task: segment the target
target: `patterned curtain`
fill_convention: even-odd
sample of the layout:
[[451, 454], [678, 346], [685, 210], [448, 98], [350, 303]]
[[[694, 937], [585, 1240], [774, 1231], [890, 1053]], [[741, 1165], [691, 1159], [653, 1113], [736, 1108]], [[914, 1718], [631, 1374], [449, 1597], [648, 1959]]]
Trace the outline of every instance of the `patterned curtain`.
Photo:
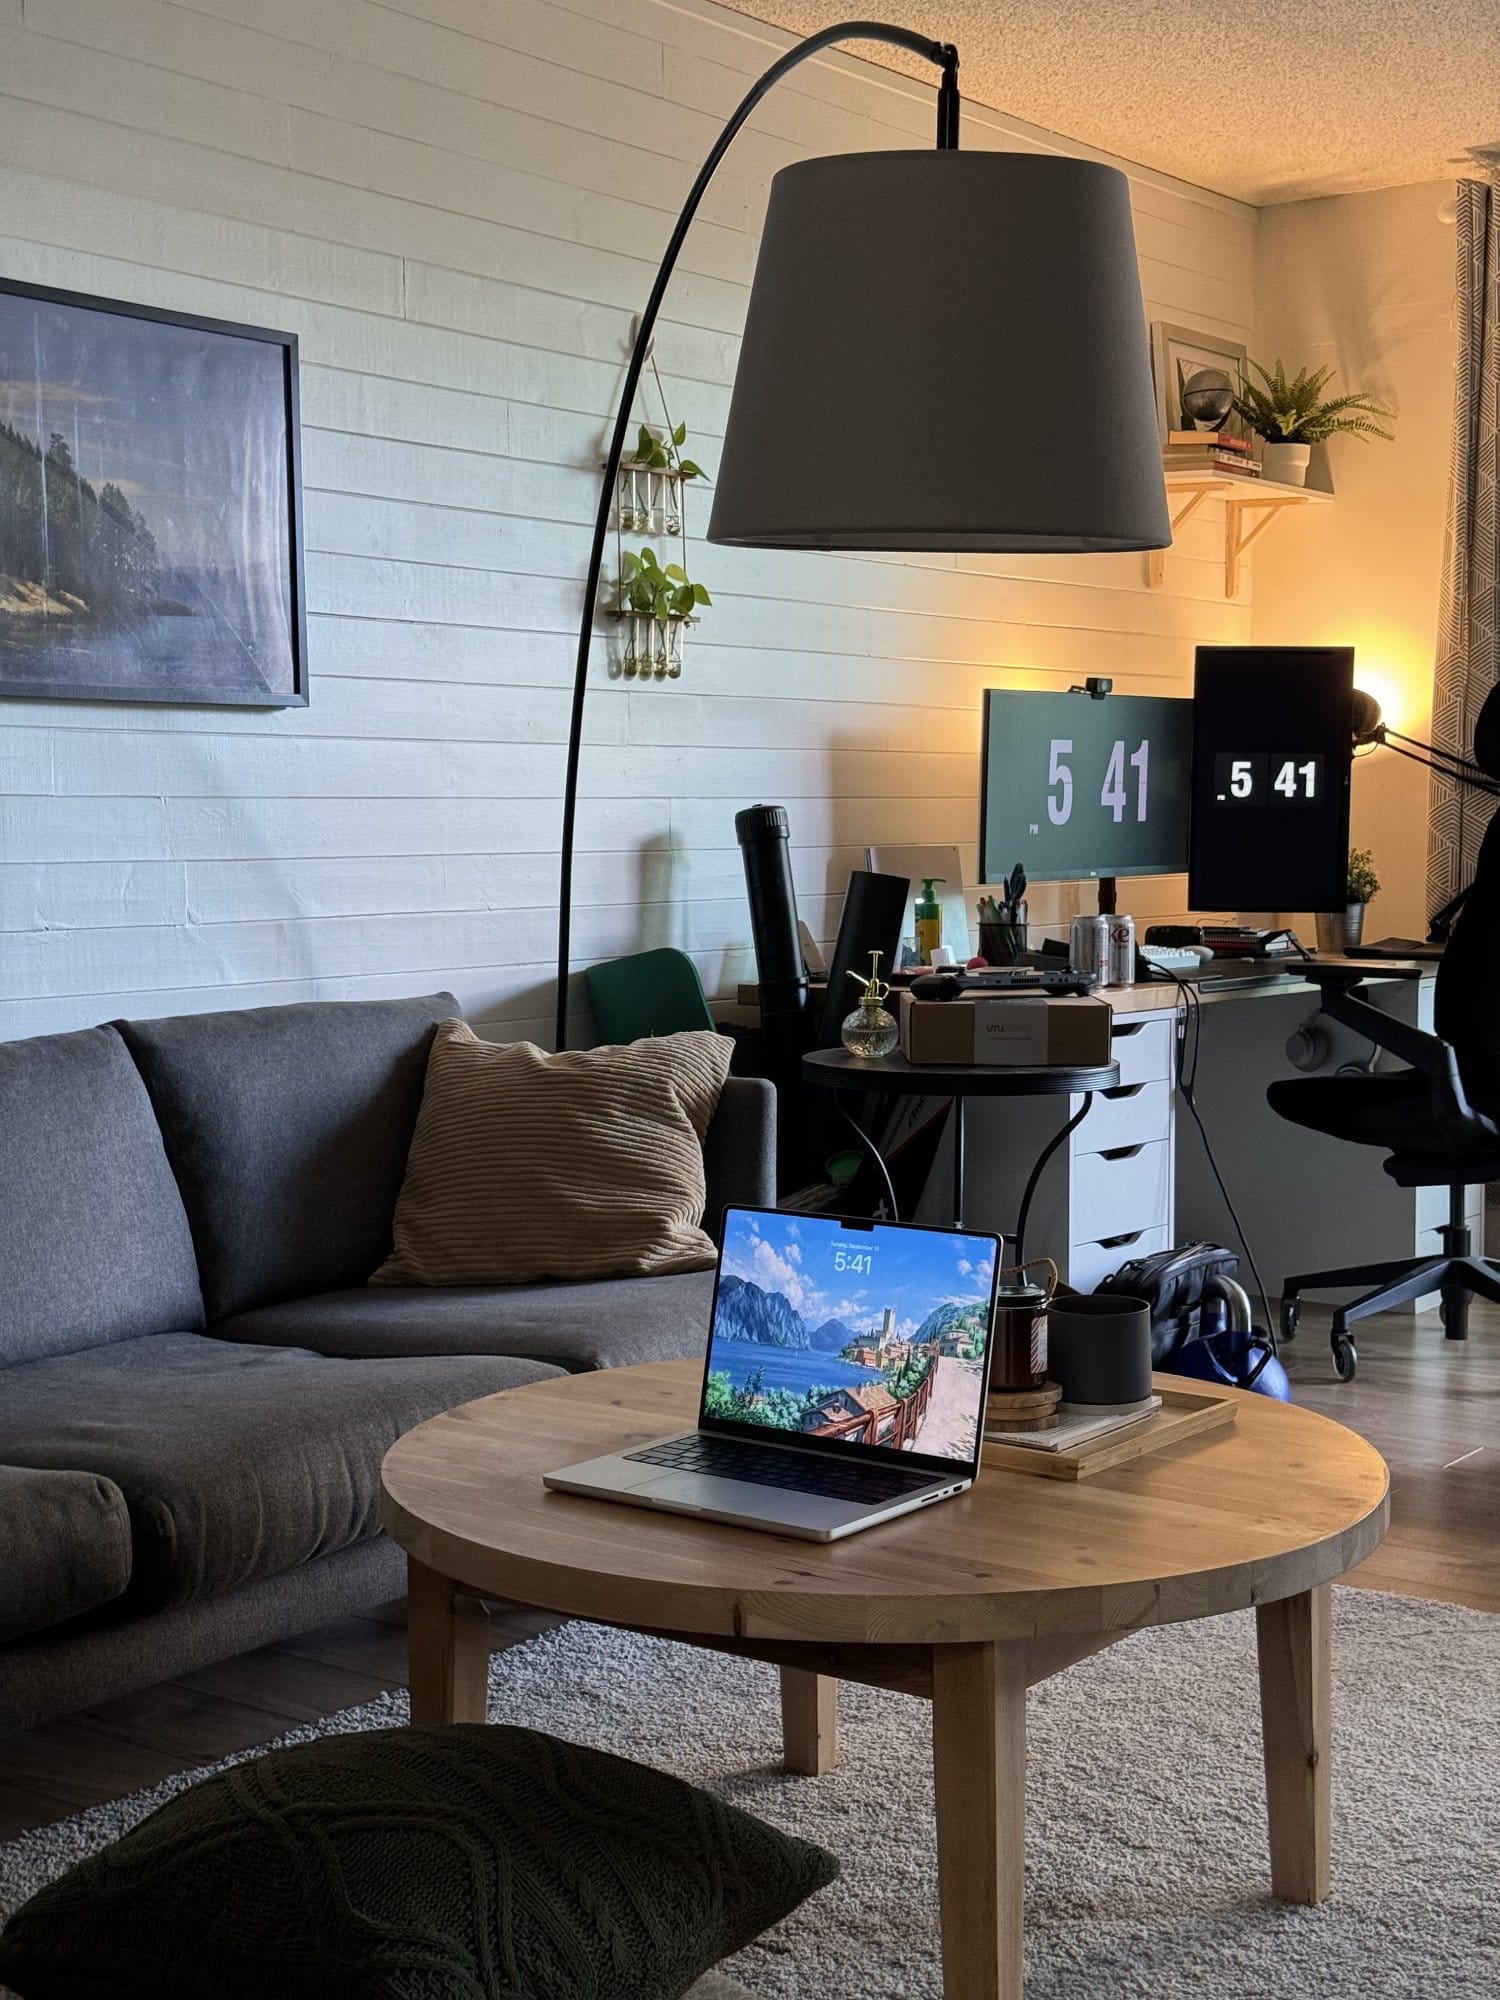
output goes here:
[[[1459, 181], [1457, 210], [1459, 347], [1447, 526], [1434, 687], [1433, 740], [1438, 747], [1467, 756], [1479, 707], [1500, 676], [1500, 537], [1497, 533], [1497, 492], [1500, 488], [1500, 188], [1480, 180]], [[1473, 879], [1479, 845], [1495, 803], [1435, 775], [1431, 780], [1427, 887], [1429, 913], [1439, 908]]]

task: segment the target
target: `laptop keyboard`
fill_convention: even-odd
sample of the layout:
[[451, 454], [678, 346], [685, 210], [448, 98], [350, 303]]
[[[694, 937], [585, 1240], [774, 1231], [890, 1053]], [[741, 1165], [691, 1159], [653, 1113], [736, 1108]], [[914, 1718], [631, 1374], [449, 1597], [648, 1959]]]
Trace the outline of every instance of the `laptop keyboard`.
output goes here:
[[790, 1451], [752, 1445], [699, 1433], [623, 1454], [631, 1461], [655, 1464], [674, 1470], [701, 1473], [858, 1504], [882, 1504], [934, 1483], [931, 1472], [908, 1472], [885, 1465], [843, 1463]]

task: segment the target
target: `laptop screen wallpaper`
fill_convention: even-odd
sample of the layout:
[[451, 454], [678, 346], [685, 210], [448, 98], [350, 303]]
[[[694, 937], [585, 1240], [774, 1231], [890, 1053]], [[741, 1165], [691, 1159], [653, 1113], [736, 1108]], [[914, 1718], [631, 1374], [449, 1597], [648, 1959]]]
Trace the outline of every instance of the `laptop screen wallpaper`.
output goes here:
[[703, 1403], [703, 1417], [966, 1461], [976, 1453], [994, 1277], [994, 1244], [990, 1238], [882, 1225], [855, 1230], [831, 1218], [733, 1210], [728, 1212]]

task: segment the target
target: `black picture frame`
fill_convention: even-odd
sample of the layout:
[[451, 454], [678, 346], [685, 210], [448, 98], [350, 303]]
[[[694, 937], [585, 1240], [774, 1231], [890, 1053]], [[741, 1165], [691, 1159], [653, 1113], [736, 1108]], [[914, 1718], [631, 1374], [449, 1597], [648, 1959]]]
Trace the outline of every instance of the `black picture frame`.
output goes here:
[[[0, 278], [0, 411], [0, 698], [251, 708], [306, 707], [308, 686], [298, 340], [294, 333]], [[36, 436], [5, 420], [17, 404], [17, 381], [7, 379], [7, 346], [21, 317], [6, 307], [16, 301], [57, 310], [56, 327], [66, 330], [75, 314], [156, 327], [188, 338], [161, 342], [155, 363], [165, 384], [178, 364], [230, 405], [238, 361], [247, 401], [236, 413], [261, 425], [279, 456], [271, 477], [243, 482], [276, 532], [259, 541], [260, 562], [243, 546], [240, 568], [166, 562], [148, 573], [193, 586], [184, 601], [158, 585], [133, 582], [134, 596], [108, 617], [90, 610], [76, 593], [66, 607], [78, 623], [41, 630], [53, 616], [50, 553], [42, 558], [40, 578], [18, 579], [6, 575], [5, 528], [22, 529], [18, 486], [3, 479], [7, 446], [13, 470], [28, 458], [71, 478], [79, 524], [87, 512], [107, 537], [133, 536], [155, 562], [163, 529], [130, 505], [119, 468], [105, 469], [104, 419], [79, 418], [79, 408], [108, 401], [99, 385], [111, 372], [100, 364], [94, 384], [77, 376], [65, 388], [47, 379], [38, 340], [36, 370]], [[160, 442], [213, 436], [212, 423], [192, 429], [202, 411], [167, 407], [154, 433]], [[88, 442], [93, 474], [44, 414], [69, 387], [74, 393], [73, 439]], [[200, 520], [213, 515], [215, 467], [200, 468], [205, 487], [183, 501]], [[231, 499], [233, 463], [226, 457], [218, 467], [221, 500]], [[149, 442], [152, 433], [134, 416], [119, 428]], [[50, 533], [51, 513], [44, 482], [39, 526]], [[258, 359], [269, 348], [280, 360], [268, 371]], [[254, 343], [240, 355], [221, 343]], [[233, 441], [224, 433], [217, 445], [232, 454]], [[201, 550], [212, 529], [195, 531]], [[107, 486], [116, 498], [107, 504], [98, 497]], [[116, 379], [125, 357], [113, 356]], [[169, 540], [168, 557], [184, 551]]]

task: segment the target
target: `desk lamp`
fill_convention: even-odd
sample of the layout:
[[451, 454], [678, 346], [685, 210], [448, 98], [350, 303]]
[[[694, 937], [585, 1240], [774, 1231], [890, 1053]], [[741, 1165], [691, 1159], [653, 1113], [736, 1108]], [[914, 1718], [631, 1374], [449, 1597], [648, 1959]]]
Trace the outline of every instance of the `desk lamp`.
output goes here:
[[1116, 168], [1050, 153], [959, 152], [958, 50], [895, 25], [851, 21], [810, 36], [786, 52], [750, 89], [720, 134], [689, 191], [636, 330], [602, 481], [584, 594], [571, 713], [563, 809], [555, 1046], [566, 1047], [572, 874], [578, 771], [592, 629], [608, 523], [637, 388], [668, 281], [700, 201], [732, 140], [768, 90], [797, 65], [837, 41], [884, 41], [929, 61], [941, 72], [935, 150], [858, 153], [803, 161], [775, 175], [750, 298], [708, 531], [710, 542], [774, 549], [1065, 553], [1156, 549], [1171, 542], [1127, 181]]

